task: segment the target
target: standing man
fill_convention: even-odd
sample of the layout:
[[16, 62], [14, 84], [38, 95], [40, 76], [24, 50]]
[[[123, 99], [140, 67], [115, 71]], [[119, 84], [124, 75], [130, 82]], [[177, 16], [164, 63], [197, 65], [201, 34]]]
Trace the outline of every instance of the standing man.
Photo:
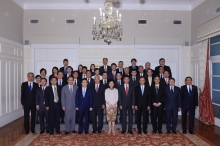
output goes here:
[[131, 74], [132, 70], [136, 70], [137, 74], [138, 72], [138, 66], [136, 65], [137, 61], [135, 58], [131, 59], [131, 66], [129, 68]]
[[79, 87], [81, 86], [81, 79], [79, 79], [78, 75], [79, 75], [78, 71], [73, 71], [72, 75], [73, 79], [73, 84]]
[[132, 129], [133, 121], [133, 117], [134, 101], [134, 86], [133, 88], [130, 84], [129, 86], [129, 80], [130, 82], [129, 76], [125, 76], [124, 79], [124, 85], [121, 85], [119, 88], [119, 104], [122, 115], [122, 134], [126, 134], [125, 133], [127, 129], [127, 111], [128, 113], [128, 132], [131, 134], [133, 134]]
[[[93, 103], [93, 96], [92, 91], [91, 89], [87, 87], [88, 83], [86, 79], [82, 79], [82, 88], [78, 88], [76, 93], [75, 102], [76, 110], [79, 111], [79, 133], [77, 134], [82, 134], [83, 131], [86, 133], [84, 134], [88, 134], [89, 126], [89, 112], [92, 111]], [[83, 119], [85, 119], [85, 123], [83, 123]]]
[[169, 86], [169, 81], [170, 77], [169, 76], [169, 72], [168, 71], [164, 71], [164, 74], [162, 79], [161, 80], [160, 84], [164, 85], [165, 86]]
[[108, 79], [114, 80], [115, 82], [116, 78], [116, 73], [117, 73], [116, 69], [117, 65], [114, 63], [112, 63], [111, 66], [111, 72], [109, 72], [108, 77]]
[[[175, 80], [174, 78], [170, 78], [169, 81], [169, 86], [166, 86], [166, 96], [165, 101], [166, 117], [166, 123], [167, 133], [170, 134], [170, 131], [171, 129], [174, 134], [178, 134], [176, 132], [176, 130], [178, 119], [178, 111], [182, 110], [181, 109], [181, 103], [180, 92], [180, 88], [176, 86], [175, 85]], [[172, 129], [171, 126], [171, 122], [172, 124]]]
[[84, 66], [82, 68], [82, 75], [80, 79], [83, 80], [81, 79], [88, 78], [86, 76], [87, 68], [88, 67]]
[[88, 83], [88, 87], [92, 84], [94, 83], [94, 80], [95, 79], [91, 78], [91, 71], [89, 70], [87, 70], [86, 75]]
[[128, 76], [131, 77], [130, 70], [129, 72], [129, 67], [125, 67], [124, 69], [124, 73], [122, 77], [123, 80], [124, 76]]
[[62, 88], [61, 98], [62, 108], [65, 112], [65, 124], [66, 130], [65, 134], [67, 135], [68, 133], [72, 131], [73, 133], [77, 132], [75, 130], [75, 117], [76, 113], [75, 106], [75, 98], [76, 92], [78, 88], [77, 86], [73, 84], [73, 78], [74, 77], [70, 76], [67, 81], [69, 83]]
[[117, 74], [119, 71], [123, 77], [124, 74], [124, 70], [123, 65], [124, 65], [123, 61], [119, 61], [118, 64], [118, 68], [116, 70]]
[[57, 86], [57, 79], [56, 77], [52, 77], [50, 83], [51, 81], [51, 85], [46, 88], [45, 93], [45, 104], [46, 108], [49, 112], [49, 119], [50, 135], [53, 135], [54, 133], [54, 129], [56, 129], [56, 133], [59, 134], [60, 134], [60, 118], [61, 100], [61, 91], [62, 87], [61, 86]]
[[155, 135], [157, 131], [158, 133], [161, 134], [162, 134], [162, 123], [163, 111], [165, 106], [164, 105], [164, 100], [166, 95], [165, 90], [165, 86], [161, 85], [160, 84], [160, 77], [158, 76], [156, 76], [154, 77], [155, 85], [151, 86], [151, 92], [150, 90], [151, 96], [151, 104], [153, 104], [153, 117], [152, 121], [153, 125], [153, 132]]
[[107, 65], [108, 63], [108, 58], [103, 58], [103, 66], [100, 67], [99, 70], [101, 76], [103, 73], [103, 72], [107, 72], [107, 73], [111, 72], [111, 67]]
[[[94, 79], [95, 83], [94, 83], [89, 87], [92, 89], [93, 99], [93, 104], [92, 117], [92, 121], [93, 133], [96, 133], [98, 130], [98, 133], [101, 133], [103, 126], [103, 110], [105, 107], [105, 99], [104, 95], [105, 91], [105, 86], [102, 84], [100, 84], [100, 80], [99, 75], [95, 75]], [[97, 123], [97, 115], [98, 117], [98, 126]]]
[[108, 77], [107, 72], [103, 72], [102, 76], [103, 80], [102, 78], [101, 83], [102, 84], [106, 87], [104, 88], [108, 88], [108, 78], [107, 80]]
[[146, 86], [147, 86], [151, 87], [154, 83], [155, 84], [153, 77], [153, 73], [152, 69], [148, 69], [147, 71], [146, 84], [145, 82]]
[[197, 107], [198, 109], [198, 90], [197, 86], [193, 85], [192, 84], [192, 78], [190, 77], [186, 77], [185, 80], [186, 85], [182, 86], [181, 89], [181, 96], [182, 114], [182, 124], [183, 134], [186, 134], [187, 132], [186, 124], [187, 118], [187, 114], [189, 111], [189, 132], [190, 134], [194, 134], [193, 130], [194, 126], [195, 110]]
[[133, 86], [134, 88], [138, 86], [139, 84], [139, 78], [137, 76], [137, 71], [136, 70], [132, 70], [131, 74], [132, 76], [131, 75], [129, 84]]
[[41, 76], [40, 75], [36, 75], [35, 77], [35, 81], [38, 85], [40, 88], [41, 84]]
[[116, 76], [116, 79], [114, 83], [114, 88], [120, 89], [119, 88], [119, 86], [123, 85], [124, 83], [122, 79], [122, 77], [121, 72], [118, 72]]
[[146, 80], [147, 75], [144, 73], [144, 69], [142, 65], [141, 64], [138, 68], [138, 72], [140, 73], [137, 74], [138, 80], [140, 77], [144, 77]]
[[63, 64], [64, 66], [60, 68], [60, 72], [61, 70], [65, 76], [67, 74], [67, 70], [68, 64], [69, 64], [68, 59], [64, 59], [63, 62]]
[[[150, 109], [150, 88], [147, 86], [145, 86], [145, 79], [144, 77], [140, 77], [139, 81], [140, 83], [140, 85], [135, 88], [135, 109], [137, 112], [137, 122], [138, 134], [141, 134], [141, 130], [143, 127], [143, 131], [146, 135], [147, 133], [147, 120], [149, 112], [148, 112]], [[143, 112], [143, 126], [141, 129], [141, 118]]]
[[150, 69], [152, 70], [154, 76], [154, 71], [155, 70], [151, 69], [151, 63], [150, 62], [146, 62], [145, 65], [144, 73], [147, 74], [147, 70]]
[[169, 72], [170, 76], [171, 79], [172, 77], [172, 73], [170, 67], [165, 65], [165, 59], [163, 58], [162, 57], [159, 61], [159, 63], [160, 65], [156, 67], [155, 68], [155, 75], [159, 75], [159, 68], [162, 67], [164, 68], [164, 72], [165, 70]]
[[[47, 83], [47, 79], [45, 78], [41, 78], [41, 87], [39, 88], [37, 88], [35, 97], [36, 101], [36, 107], [38, 114], [40, 118], [40, 134], [43, 134], [45, 131], [45, 129], [48, 134], [49, 132], [49, 124], [48, 111], [46, 110], [45, 103], [45, 98], [44, 96]], [[46, 124], [45, 122], [46, 119]]]
[[39, 86], [38, 84], [34, 82], [34, 74], [31, 72], [30, 71], [27, 75], [28, 80], [27, 82], [23, 82], [21, 86], [21, 103], [22, 107], [24, 110], [24, 122], [25, 134], [28, 134], [30, 129], [29, 120], [29, 114], [31, 110], [31, 131], [32, 133], [36, 133], [35, 130], [35, 124], [36, 106], [35, 101], [36, 89], [40, 87]]
[[67, 73], [66, 73], [63, 78], [65, 81], [67, 85], [67, 81], [68, 77], [70, 77], [72, 74], [73, 69], [71, 68], [73, 67], [69, 66], [66, 68]]

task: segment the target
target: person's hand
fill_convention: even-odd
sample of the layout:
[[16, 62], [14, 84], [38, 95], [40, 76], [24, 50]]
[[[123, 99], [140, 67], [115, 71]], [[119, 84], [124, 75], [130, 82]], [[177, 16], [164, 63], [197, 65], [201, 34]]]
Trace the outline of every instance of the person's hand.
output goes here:
[[158, 103], [155, 103], [154, 106], [157, 107], [158, 107]]
[[178, 110], [181, 111], [181, 108], [179, 106]]
[[80, 109], [76, 108], [77, 111]]
[[150, 106], [147, 106], [147, 110], [150, 110]]
[[47, 112], [49, 109], [49, 107], [46, 107]]
[[105, 107], [105, 105], [102, 105], [102, 109], [106, 108]]
[[90, 111], [94, 110], [92, 109], [94, 108], [90, 108]]
[[65, 111], [65, 107], [61, 108]]
[[24, 106], [22, 104], [22, 109], [24, 109]]
[[166, 110], [166, 107], [163, 109]]
[[132, 109], [134, 109], [134, 106], [132, 104]]
[[36, 110], [39, 110], [40, 109], [39, 106], [36, 106]]
[[138, 110], [137, 106], [135, 106], [135, 110]]
[[197, 106], [194, 108], [197, 109], [199, 107]]
[[120, 110], [122, 110], [122, 106], [120, 106]]

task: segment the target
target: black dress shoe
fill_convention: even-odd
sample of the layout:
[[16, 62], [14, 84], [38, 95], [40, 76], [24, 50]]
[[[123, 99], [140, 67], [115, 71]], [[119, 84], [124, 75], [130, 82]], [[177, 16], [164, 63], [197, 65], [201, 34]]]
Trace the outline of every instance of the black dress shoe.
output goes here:
[[41, 129], [40, 134], [42, 134], [46, 131], [44, 130], [42, 130]]
[[92, 131], [93, 135], [94, 134], [98, 131]]
[[144, 131], [144, 134], [147, 134], [147, 131]]
[[194, 134], [194, 132], [193, 131], [189, 131], [190, 134]]
[[173, 134], [177, 134], [177, 132], [173, 130], [172, 132]]
[[65, 132], [65, 135], [68, 135], [69, 133], [70, 132]]
[[162, 131], [157, 132], [160, 134], [162, 134]]
[[64, 124], [65, 123], [64, 120], [60, 120], [62, 121], [59, 123]]
[[46, 130], [46, 133], [50, 133], [50, 131], [48, 130]]
[[75, 129], [74, 131], [73, 129], [72, 133], [76, 133]]
[[98, 131], [99, 134], [101, 134], [101, 131]]
[[125, 131], [120, 132], [123, 134], [124, 134], [127, 132]]
[[25, 133], [26, 135], [29, 134], [29, 131], [26, 131]]
[[36, 121], [36, 124], [39, 124], [39, 121]]
[[85, 132], [85, 134], [89, 134], [89, 132]]
[[183, 133], [184, 134], [188, 133], [184, 130]]
[[82, 134], [82, 132], [78, 132], [78, 134]]
[[141, 134], [141, 131], [138, 131], [138, 134]]
[[127, 131], [131, 134], [133, 134], [133, 132], [131, 131]]
[[37, 132], [34, 131], [30, 131], [34, 134]]
[[58, 134], [61, 134], [60, 131], [55, 132]]
[[156, 134], [158, 132], [154, 131], [153, 130], [153, 134]]
[[50, 132], [50, 135], [54, 135], [54, 132]]
[[169, 131], [168, 129], [167, 134], [171, 134], [170, 129]]

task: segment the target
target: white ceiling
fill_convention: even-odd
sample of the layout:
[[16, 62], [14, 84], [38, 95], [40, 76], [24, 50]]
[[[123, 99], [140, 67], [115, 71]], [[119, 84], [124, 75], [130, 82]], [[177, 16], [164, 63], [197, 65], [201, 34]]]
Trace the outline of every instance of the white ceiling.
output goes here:
[[[114, 7], [119, 8], [117, 9], [136, 10], [181, 10], [190, 11], [206, 0], [112, 0], [113, 4], [114, 2]], [[24, 9], [97, 9], [104, 6], [104, 1], [106, 0], [13, 0], [13, 1]]]

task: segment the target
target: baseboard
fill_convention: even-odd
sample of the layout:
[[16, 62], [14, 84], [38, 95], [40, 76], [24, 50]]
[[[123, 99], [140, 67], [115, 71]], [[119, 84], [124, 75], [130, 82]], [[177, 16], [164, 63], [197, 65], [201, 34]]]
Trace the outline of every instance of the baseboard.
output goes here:
[[1, 127], [8, 124], [13, 121], [23, 116], [23, 109], [17, 109], [19, 110], [12, 111], [12, 112], [7, 114], [0, 117], [0, 127]]
[[220, 127], [220, 119], [219, 119], [215, 117], [215, 125], [219, 127]]

